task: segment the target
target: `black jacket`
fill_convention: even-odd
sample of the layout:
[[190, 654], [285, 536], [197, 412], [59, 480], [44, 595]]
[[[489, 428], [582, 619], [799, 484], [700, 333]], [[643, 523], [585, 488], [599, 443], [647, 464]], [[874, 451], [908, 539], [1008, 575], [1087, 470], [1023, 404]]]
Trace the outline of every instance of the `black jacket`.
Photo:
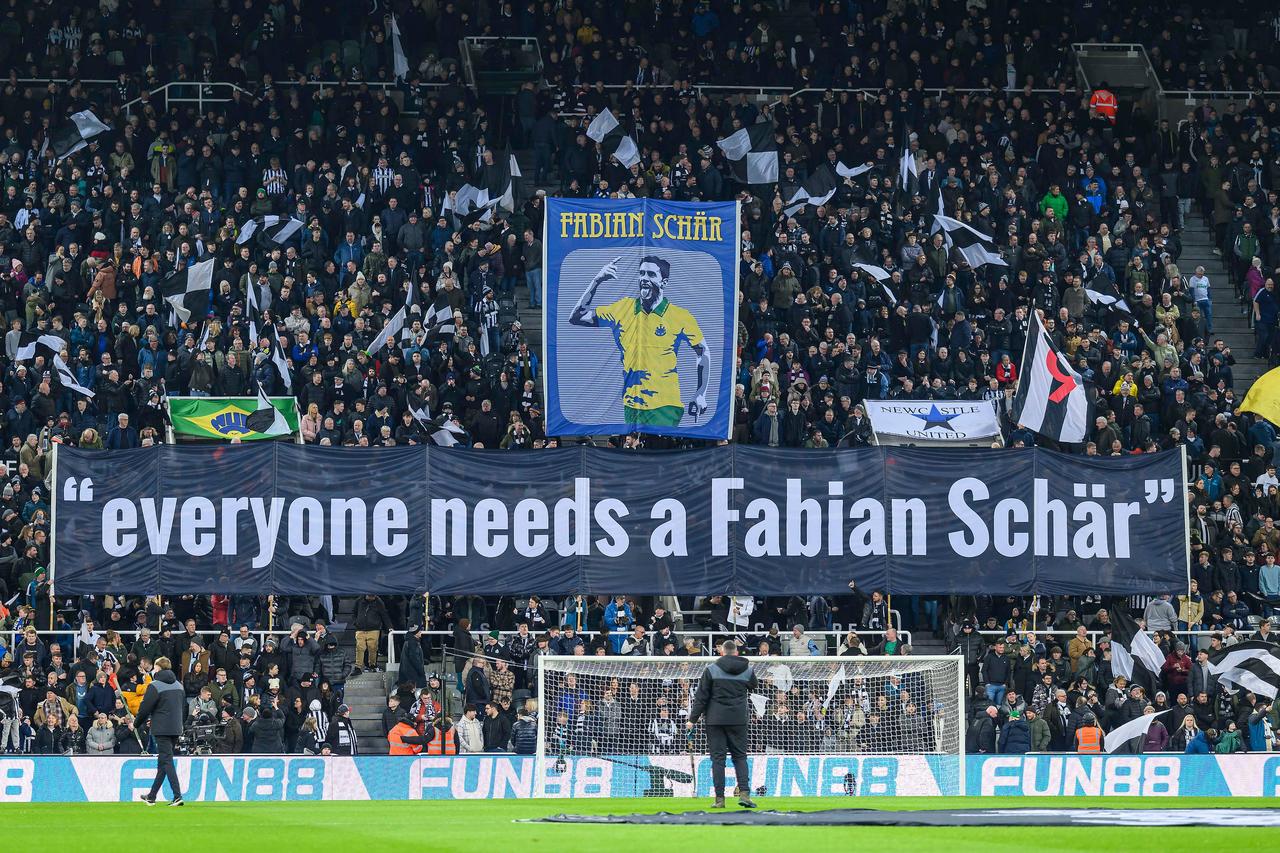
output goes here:
[[264, 714], [252, 723], [250, 730], [252, 734], [252, 752], [256, 754], [283, 754], [285, 750], [283, 735], [284, 720], [282, 715], [273, 712], [269, 717]]
[[424, 656], [419, 638], [410, 633], [406, 637], [401, 650], [400, 667], [397, 681], [402, 683], [409, 682], [420, 688], [426, 686], [426, 677]]
[[757, 679], [746, 658], [735, 655], [727, 655], [721, 657], [704, 671], [694, 697], [689, 721], [695, 723], [704, 716], [708, 725], [746, 725], [748, 721], [748, 696], [757, 686]]
[[354, 624], [355, 631], [364, 631], [391, 629], [390, 619], [383, 601], [378, 597], [371, 600], [361, 597], [357, 603]]
[[183, 732], [183, 723], [186, 705], [184, 689], [171, 670], [160, 670], [148, 686], [135, 718], [135, 728], [141, 728], [149, 719], [151, 723], [151, 735], [156, 736], [180, 736]]

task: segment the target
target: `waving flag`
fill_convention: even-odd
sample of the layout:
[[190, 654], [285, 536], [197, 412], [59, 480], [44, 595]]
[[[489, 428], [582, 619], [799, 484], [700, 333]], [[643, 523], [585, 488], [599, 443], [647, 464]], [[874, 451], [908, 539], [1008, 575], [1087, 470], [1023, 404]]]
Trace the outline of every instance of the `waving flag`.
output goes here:
[[948, 249], [958, 251], [971, 268], [976, 269], [987, 264], [999, 266], [1007, 266], [991, 237], [973, 228], [961, 221], [942, 214], [934, 214], [934, 224], [931, 234], [942, 230]]
[[58, 160], [71, 156], [89, 145], [91, 140], [98, 135], [111, 129], [109, 125], [105, 124], [90, 110], [83, 110], [73, 114], [64, 122], [52, 130], [48, 142]]
[[1020, 368], [1021, 372], [1011, 412], [1015, 422], [1059, 442], [1078, 443], [1086, 440], [1089, 427], [1089, 403], [1081, 377], [1070, 366], [1064, 354], [1057, 350], [1042, 325], [1038, 313], [1032, 315]]
[[1130, 681], [1144, 687], [1148, 699], [1154, 698], [1153, 687], [1159, 683], [1164, 660], [1164, 656], [1151, 638], [1124, 608], [1120, 607], [1111, 611], [1113, 629], [1111, 642], [1112, 650], [1112, 675], [1123, 676]]
[[1220, 681], [1229, 683], [1274, 700], [1280, 690], [1280, 647], [1263, 641], [1250, 641], [1230, 646], [1209, 656], [1210, 671], [1218, 675]]
[[162, 298], [168, 302], [182, 323], [188, 322], [193, 313], [204, 315], [209, 309], [213, 270], [215, 259], [211, 258], [176, 271], [162, 280], [159, 287]]
[[730, 162], [736, 179], [746, 184], [765, 184], [777, 182], [779, 175], [779, 160], [775, 137], [776, 129], [772, 121], [754, 123], [716, 142]]

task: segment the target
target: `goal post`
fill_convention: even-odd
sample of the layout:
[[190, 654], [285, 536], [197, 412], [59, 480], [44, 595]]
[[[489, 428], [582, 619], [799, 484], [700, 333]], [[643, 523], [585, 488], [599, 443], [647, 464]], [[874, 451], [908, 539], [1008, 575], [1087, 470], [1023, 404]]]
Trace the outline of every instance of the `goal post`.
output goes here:
[[[751, 791], [762, 796], [957, 795], [962, 794], [966, 727], [963, 659], [957, 656], [847, 657], [808, 656], [804, 657], [747, 657], [760, 685], [749, 698], [749, 767]], [[538, 736], [534, 772], [533, 796], [560, 797], [681, 797], [710, 795], [712, 774], [703, 721], [685, 734], [690, 705], [702, 674], [716, 657], [544, 656], [538, 663]], [[736, 786], [732, 761], [725, 762], [729, 790]]]

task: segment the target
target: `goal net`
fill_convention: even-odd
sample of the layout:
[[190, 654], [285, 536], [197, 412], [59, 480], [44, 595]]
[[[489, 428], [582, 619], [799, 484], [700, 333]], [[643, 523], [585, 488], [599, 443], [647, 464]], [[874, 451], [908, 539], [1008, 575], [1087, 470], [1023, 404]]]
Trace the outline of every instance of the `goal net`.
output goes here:
[[[751, 791], [764, 796], [959, 795], [964, 745], [963, 665], [960, 657], [748, 657], [759, 683], [749, 700], [749, 766]], [[539, 658], [538, 683], [539, 712], [534, 794], [552, 797], [677, 797], [710, 795], [712, 774], [704, 721], [685, 733], [691, 702], [702, 674], [716, 657], [660, 657], [551, 656]], [[729, 792], [737, 784], [730, 759], [726, 771]]]

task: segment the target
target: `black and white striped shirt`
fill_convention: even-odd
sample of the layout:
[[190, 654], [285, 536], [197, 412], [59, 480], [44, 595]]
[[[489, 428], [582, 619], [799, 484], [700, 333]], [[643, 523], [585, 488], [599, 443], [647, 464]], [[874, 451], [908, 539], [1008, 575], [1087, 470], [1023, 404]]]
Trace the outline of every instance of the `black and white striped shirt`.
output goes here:
[[385, 195], [392, 184], [395, 172], [389, 167], [379, 166], [372, 171], [371, 180], [377, 193]]
[[282, 195], [286, 192], [288, 183], [285, 171], [281, 168], [266, 168], [263, 173], [263, 186], [269, 195]]

